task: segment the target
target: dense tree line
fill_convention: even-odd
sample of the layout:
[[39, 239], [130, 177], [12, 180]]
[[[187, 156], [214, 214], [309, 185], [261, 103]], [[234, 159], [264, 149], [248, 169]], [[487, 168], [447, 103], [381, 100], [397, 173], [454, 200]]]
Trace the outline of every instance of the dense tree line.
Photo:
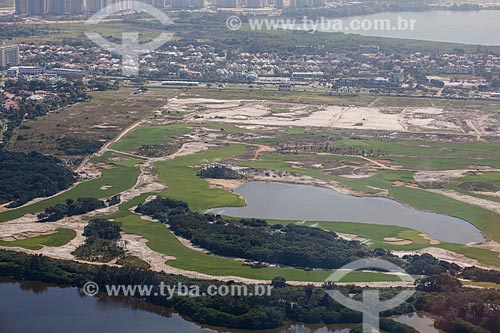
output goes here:
[[72, 137], [65, 137], [57, 139], [57, 149], [66, 155], [89, 155], [93, 153], [98, 151], [102, 145], [102, 142], [94, 140]]
[[[362, 288], [353, 286], [324, 285], [321, 289], [311, 285], [302, 287], [287, 285], [283, 278], [275, 278], [272, 283], [275, 287], [270, 296], [256, 297], [205, 296], [192, 298], [176, 295], [170, 301], [164, 297], [141, 297], [149, 302], [174, 309], [200, 323], [236, 328], [257, 329], [276, 328], [291, 320], [308, 323], [360, 323], [362, 314], [345, 308], [337, 303], [325, 293], [325, 289], [335, 288], [358, 299], [362, 297]], [[381, 328], [386, 332], [403, 333], [417, 333], [406, 325], [396, 323], [387, 317], [419, 310], [424, 311], [436, 317], [435, 326], [449, 333], [495, 333], [500, 331], [500, 291], [493, 289], [471, 289], [463, 287], [459, 281], [448, 272], [423, 278], [417, 281], [417, 294], [398, 307], [383, 313], [380, 323]], [[32, 280], [81, 286], [87, 281], [94, 281], [100, 285], [119, 283], [157, 285], [162, 281], [166, 284], [174, 285], [179, 282], [189, 285], [198, 285], [204, 292], [209, 284], [224, 284], [223, 282], [194, 280], [178, 276], [138, 269], [128, 266], [122, 268], [103, 266], [98, 267], [74, 262], [57, 260], [41, 256], [34, 256], [0, 249], [0, 277], [9, 277], [21, 280]], [[400, 290], [396, 288], [380, 289], [382, 299], [390, 298]], [[360, 328], [356, 328], [351, 332], [361, 332]]]
[[92, 237], [96, 237], [108, 240], [117, 241], [120, 237], [120, 224], [116, 222], [103, 219], [93, 219], [84, 229], [83, 236], [88, 237], [86, 238]]
[[441, 260], [437, 259], [431, 255], [427, 254], [423, 254], [421, 255], [416, 255], [404, 256], [403, 258], [407, 262], [400, 266], [402, 266], [405, 269], [407, 273], [414, 275], [438, 275], [447, 272], [453, 275], [458, 274], [461, 270], [460, 266], [456, 264]]
[[371, 251], [365, 246], [356, 241], [349, 241], [339, 238], [335, 233], [316, 228], [291, 224], [286, 226], [280, 225], [269, 226], [264, 222], [254, 221], [247, 219], [240, 221], [227, 220], [221, 217], [208, 214], [201, 214], [190, 211], [187, 204], [175, 200], [158, 198], [143, 205], [137, 206], [136, 212], [150, 216], [169, 225], [174, 234], [188, 239], [194, 244], [221, 256], [234, 257], [274, 264], [304, 268], [316, 268], [331, 269], [338, 268], [357, 259], [372, 256]]
[[4, 24], [6, 25], [2, 25], [2, 29], [0, 29], [0, 40], [6, 40], [15, 38], [26, 37], [42, 36], [46, 35], [50, 31], [57, 31], [57, 29], [53, 29], [49, 28], [49, 25], [36, 25], [14, 24], [10, 25]]
[[61, 219], [65, 217], [79, 215], [83, 214], [99, 209], [106, 207], [106, 203], [98, 199], [92, 198], [79, 198], [76, 200], [68, 199], [65, 203], [57, 204], [53, 206], [46, 208], [44, 212], [38, 214], [37, 217], [40, 222], [53, 222]]
[[425, 291], [430, 293], [423, 296], [420, 300], [417, 308], [431, 313], [439, 317], [435, 322], [435, 326], [449, 333], [493, 333], [500, 332], [500, 291], [492, 289], [472, 289], [464, 288], [459, 280], [447, 273], [427, 277], [419, 281], [417, 285], [417, 290]]
[[465, 267], [459, 276], [463, 278], [474, 281], [489, 282], [500, 284], [500, 271], [494, 270], [485, 270], [475, 267]]
[[90, 261], [108, 262], [118, 257], [123, 257], [125, 254], [124, 249], [117, 245], [117, 242], [120, 238], [120, 225], [116, 222], [103, 219], [93, 219], [84, 229], [83, 236], [86, 237], [85, 243], [76, 249], [73, 253], [77, 258]]
[[35, 152], [28, 153], [8, 152], [0, 149], [0, 181], [0, 203], [12, 202], [8, 207], [17, 207], [29, 201], [34, 198], [50, 196], [60, 191], [65, 189], [75, 182], [76, 179], [74, 173], [63, 165], [61, 161], [53, 157], [49, 157]]
[[239, 179], [243, 176], [237, 171], [229, 167], [222, 165], [211, 165], [202, 168], [198, 171], [197, 176], [204, 178], [227, 179]]
[[[338, 324], [343, 323], [360, 323], [362, 319], [361, 313], [347, 309], [333, 300], [324, 289], [311, 286], [286, 286], [273, 289], [271, 294], [260, 297], [250, 296], [215, 296], [185, 297], [177, 295], [170, 299], [160, 295], [144, 296], [140, 298], [153, 304], [175, 309], [182, 315], [188, 316], [197, 322], [204, 324], [245, 329], [270, 329], [280, 327], [288, 321], [298, 321], [308, 323]], [[104, 290], [105, 285], [115, 284], [150, 285], [158, 286], [162, 280], [165, 285], [175, 285], [180, 282], [186, 285], [198, 285], [201, 292], [205, 292], [210, 285], [234, 284], [234, 282], [206, 281], [189, 279], [185, 277], [129, 267], [94, 266], [75, 262], [58, 260], [42, 256], [36, 256], [15, 252], [0, 250], [0, 277], [8, 277], [20, 280], [32, 280], [71, 285], [81, 287], [88, 281], [94, 281]], [[387, 318], [382, 318], [381, 325], [386, 332], [397, 333], [417, 333], [416, 330]], [[411, 303], [405, 303], [390, 312], [387, 316], [412, 312], [416, 309]], [[361, 297], [362, 288], [352, 286], [338, 287], [344, 293]], [[381, 291], [383, 297], [389, 297], [399, 290], [386, 289]]]

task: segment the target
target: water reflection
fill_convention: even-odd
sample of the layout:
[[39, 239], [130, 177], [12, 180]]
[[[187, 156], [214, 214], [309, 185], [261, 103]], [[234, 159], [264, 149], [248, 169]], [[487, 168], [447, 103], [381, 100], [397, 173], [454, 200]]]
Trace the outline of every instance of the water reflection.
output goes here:
[[[316, 325], [290, 324], [283, 328], [274, 330], [258, 331], [236, 330], [204, 326], [199, 325], [188, 320], [173, 311], [132, 298], [99, 296], [100, 297], [88, 297], [79, 292], [77, 288], [61, 287], [51, 284], [24, 281], [18, 282], [0, 279], [0, 291], [3, 302], [0, 302], [0, 333], [24, 333], [29, 332], [74, 333], [102, 332], [111, 333], [163, 333], [167, 332], [180, 333], [349, 333], [353, 325]], [[416, 315], [399, 316], [396, 320], [416, 328], [420, 333], [440, 333], [433, 326], [431, 317]]]
[[340, 193], [334, 190], [306, 185], [291, 184], [275, 182], [267, 182], [255, 181], [244, 184], [234, 191], [244, 196], [248, 204], [244, 207], [226, 207], [213, 209], [209, 212], [238, 217], [249, 217], [290, 220], [325, 221], [340, 221], [379, 224], [406, 227], [425, 232], [434, 237], [443, 241], [464, 244], [471, 242], [482, 242], [484, 238], [480, 230], [466, 221], [450, 216], [420, 211], [403, 205], [396, 201], [385, 198], [365, 197], [356, 197]]

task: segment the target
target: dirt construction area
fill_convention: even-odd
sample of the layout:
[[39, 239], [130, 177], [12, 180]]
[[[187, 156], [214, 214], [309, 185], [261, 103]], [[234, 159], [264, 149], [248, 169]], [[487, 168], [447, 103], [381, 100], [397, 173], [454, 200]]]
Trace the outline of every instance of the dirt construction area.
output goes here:
[[[470, 113], [466, 112], [435, 107], [409, 107], [357, 106], [319, 105], [253, 100], [223, 100], [200, 98], [186, 98], [184, 99], [173, 99], [162, 109], [169, 111], [195, 111], [186, 119], [191, 122], [202, 122], [211, 121], [231, 123], [273, 126], [327, 127], [336, 128], [378, 130], [405, 132], [436, 132], [462, 134], [476, 134], [480, 131], [483, 135], [496, 134], [490, 131], [492, 127], [498, 127], [498, 119], [495, 119], [493, 114], [479, 110], [471, 121]], [[490, 133], [484, 130], [489, 127]]]

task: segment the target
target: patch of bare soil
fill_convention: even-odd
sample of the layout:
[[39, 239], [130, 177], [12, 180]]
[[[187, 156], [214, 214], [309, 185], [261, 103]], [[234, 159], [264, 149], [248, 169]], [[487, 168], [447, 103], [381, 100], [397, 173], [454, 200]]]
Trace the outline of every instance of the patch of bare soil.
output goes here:
[[477, 191], [473, 191], [472, 193], [482, 195], [496, 197], [500, 197], [500, 191], [492, 192]]
[[275, 148], [264, 145], [257, 145], [258, 149], [255, 151], [254, 160], [258, 160], [259, 156], [263, 154], [273, 152], [277, 150]]
[[208, 149], [216, 147], [216, 145], [199, 141], [197, 142], [190, 142], [184, 143], [178, 151], [171, 155], [170, 154], [170, 158], [172, 158], [189, 155], [208, 150]]
[[51, 230], [46, 230], [48, 231], [23, 231], [12, 234], [8, 236], [2, 237], [0, 235], [0, 240], [5, 241], [13, 241], [36, 237], [40, 236], [53, 234], [55, 231]]
[[205, 178], [211, 188], [221, 188], [228, 191], [231, 191], [247, 182], [245, 179], [223, 179]]
[[425, 233], [420, 233], [419, 236], [428, 241], [430, 245], [437, 245], [441, 243], [440, 241]]
[[349, 174], [342, 174], [338, 175], [339, 177], [349, 179], [362, 179], [369, 178], [375, 175], [375, 173], [361, 173], [355, 174], [357, 173], [353, 173]]
[[400, 246], [412, 244], [414, 242], [412, 241], [407, 239], [396, 237], [384, 237], [383, 239], [384, 243], [392, 245], [396, 245]]
[[84, 243], [85, 237], [82, 237], [83, 229], [88, 223], [88, 221], [83, 220], [81, 216], [68, 217], [56, 222], [46, 223], [40, 223], [36, 222], [36, 216], [32, 215], [26, 215], [26, 216], [7, 222], [0, 223], [0, 238], [16, 237], [14, 235], [23, 235], [29, 237], [33, 237], [38, 235], [54, 233], [58, 228], [66, 228], [76, 230], [76, 237], [66, 244], [59, 247], [51, 247], [45, 246], [39, 250], [28, 250], [21, 248], [8, 248], [32, 254], [40, 254], [60, 259], [75, 259], [71, 252]]
[[367, 194], [345, 186], [340, 183], [311, 177], [309, 176], [297, 174], [290, 172], [286, 172], [270, 170], [256, 169], [246, 168], [246, 177], [245, 182], [254, 181], [281, 182], [295, 184], [299, 184], [315, 186], [327, 188], [346, 194], [357, 196], [370, 196]]
[[368, 241], [368, 239], [362, 237], [355, 234], [334, 232], [341, 238], [350, 241], [358, 241], [364, 243]]
[[500, 215], [500, 203], [468, 195], [457, 192], [452, 190], [438, 189], [427, 189], [427, 191], [443, 195], [458, 201], [477, 206], [494, 212]]
[[483, 264], [474, 259], [468, 258], [461, 254], [447, 250], [433, 247], [428, 247], [430, 248], [426, 248], [414, 251], [393, 251], [394, 254], [401, 257], [405, 255], [420, 255], [426, 253], [431, 255], [438, 259], [452, 263], [454, 263], [462, 267], [469, 267], [474, 266], [485, 269], [500, 270], [500, 267], [492, 266]]
[[487, 249], [494, 252], [499, 252], [499, 258], [500, 256], [500, 243], [496, 242], [496, 241], [491, 240], [484, 243], [471, 245], [473, 246], [472, 247]]
[[120, 244], [125, 250], [128, 255], [136, 256], [141, 259], [145, 261], [150, 265], [152, 270], [157, 271], [165, 271], [167, 268], [166, 261], [171, 260], [176, 260], [175, 257], [162, 254], [156, 252], [150, 249], [147, 245], [147, 239], [139, 235], [130, 234], [122, 233], [122, 239], [120, 240]]
[[460, 178], [465, 176], [475, 171], [471, 170], [440, 170], [438, 171], [420, 171], [416, 172], [414, 176], [414, 180], [419, 183], [445, 183], [449, 182], [450, 178]]

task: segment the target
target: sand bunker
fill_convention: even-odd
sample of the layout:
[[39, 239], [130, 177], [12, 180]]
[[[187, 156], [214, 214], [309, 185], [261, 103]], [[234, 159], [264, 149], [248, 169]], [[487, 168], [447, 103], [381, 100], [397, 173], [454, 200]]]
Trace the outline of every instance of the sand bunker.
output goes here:
[[409, 245], [413, 243], [413, 241], [407, 239], [396, 237], [384, 237], [383, 239], [384, 243], [392, 245], [396, 245], [400, 246]]
[[439, 240], [435, 239], [429, 235], [425, 233], [421, 233], [418, 235], [428, 241], [430, 245], [437, 245], [441, 243]]

